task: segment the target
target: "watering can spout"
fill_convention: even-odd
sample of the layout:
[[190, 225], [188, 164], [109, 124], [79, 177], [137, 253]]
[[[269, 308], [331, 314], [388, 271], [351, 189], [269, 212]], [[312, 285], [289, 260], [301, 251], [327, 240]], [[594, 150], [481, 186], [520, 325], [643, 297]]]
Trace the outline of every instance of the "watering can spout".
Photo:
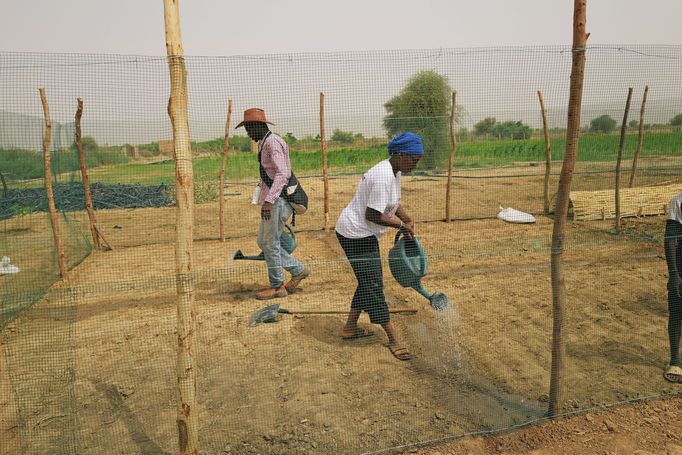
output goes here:
[[421, 294], [421, 295], [430, 300], [431, 298], [431, 294], [424, 289], [421, 284], [420, 282], [418, 285], [414, 287], [415, 290]]

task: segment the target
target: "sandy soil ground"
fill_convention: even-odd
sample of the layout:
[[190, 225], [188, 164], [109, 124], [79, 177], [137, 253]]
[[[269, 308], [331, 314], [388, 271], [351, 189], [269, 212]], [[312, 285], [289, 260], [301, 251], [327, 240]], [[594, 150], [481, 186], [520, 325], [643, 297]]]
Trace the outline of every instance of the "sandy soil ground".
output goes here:
[[[386, 295], [392, 308], [419, 308], [416, 314], [393, 317], [414, 359], [403, 363], [390, 356], [385, 337], [363, 317], [362, 326], [376, 331], [376, 337], [348, 342], [339, 338], [343, 315], [284, 315], [277, 323], [248, 327], [249, 316], [264, 305], [251, 297], [265, 282], [264, 264], [229, 260], [237, 248], [256, 254], [255, 238], [245, 236], [256, 227], [256, 212], [240, 197], [231, 204], [230, 237], [225, 243], [206, 239], [195, 244], [197, 324], [196, 359], [202, 453], [370, 453], [475, 432], [507, 429], [542, 420], [547, 404], [550, 365], [551, 291], [549, 280], [549, 251], [552, 220], [541, 215], [534, 225], [514, 225], [486, 217], [495, 214], [499, 204], [533, 212], [541, 205], [541, 177], [523, 177], [516, 179], [455, 182], [461, 198], [453, 212], [467, 221], [418, 223], [417, 229], [430, 259], [430, 274], [423, 280], [427, 290], [445, 292], [452, 304], [447, 312], [434, 311], [414, 290], [400, 288], [385, 267]], [[5, 361], [0, 388], [10, 405], [0, 415], [8, 445], [26, 453], [175, 453], [176, 437], [174, 250], [168, 239], [174, 212], [168, 209], [100, 212], [100, 222], [115, 251], [91, 254], [41, 300], [4, 329], [0, 338]], [[613, 234], [610, 221], [570, 224], [565, 258], [568, 288], [566, 413], [617, 403], [679, 394], [679, 387], [664, 381], [661, 374], [667, 358], [665, 286], [666, 271], [661, 244], [662, 218], [627, 220], [623, 234]], [[301, 291], [277, 302], [292, 310], [347, 310], [356, 283], [332, 232], [312, 231], [299, 233], [296, 255], [311, 266], [314, 275], [303, 283]], [[414, 177], [404, 181], [404, 201], [415, 217], [424, 220], [442, 218], [441, 179]], [[197, 237], [216, 235], [217, 204], [208, 204], [197, 209]], [[338, 179], [331, 211], [333, 220], [352, 194], [356, 177]], [[30, 287], [30, 267], [27, 273], [2, 282], [4, 292]], [[299, 220], [299, 228], [319, 227], [321, 203]], [[25, 218], [17, 221], [29, 228], [12, 234], [27, 237], [40, 231]], [[680, 402], [671, 400], [664, 412], [677, 414]], [[392, 240], [387, 235], [381, 242], [385, 257]], [[319, 200], [317, 183], [310, 181], [311, 193]]]
[[410, 449], [406, 452], [422, 455], [472, 455], [495, 454], [528, 454], [539, 455], [562, 454], [593, 454], [608, 455], [625, 454], [648, 455], [678, 455], [682, 453], [682, 444], [680, 440], [682, 401], [679, 397], [670, 400], [623, 407], [613, 410], [586, 414], [566, 420], [546, 423], [500, 436], [489, 438], [467, 438], [442, 446], [419, 450]]

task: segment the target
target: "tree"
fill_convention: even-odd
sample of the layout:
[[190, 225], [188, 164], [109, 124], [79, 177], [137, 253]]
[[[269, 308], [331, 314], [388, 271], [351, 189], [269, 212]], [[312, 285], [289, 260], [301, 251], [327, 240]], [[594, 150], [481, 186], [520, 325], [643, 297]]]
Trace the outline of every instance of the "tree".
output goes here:
[[330, 139], [332, 141], [342, 145], [349, 145], [353, 143], [354, 139], [354, 134], [351, 132], [347, 132], [337, 129], [335, 129]]
[[532, 130], [530, 126], [524, 124], [520, 121], [507, 121], [494, 124], [490, 132], [493, 136], [502, 138], [515, 139], [526, 139], [530, 137]]
[[476, 135], [482, 136], [491, 133], [493, 128], [496, 123], [496, 119], [493, 117], [487, 117], [474, 125], [474, 131]]
[[85, 152], [92, 151], [96, 151], [98, 147], [96, 141], [93, 137], [89, 136], [85, 136], [82, 138], [82, 142], [83, 148]]
[[670, 125], [675, 126], [682, 126], [682, 113], [681, 113], [679, 114], [678, 114], [670, 120]]
[[236, 136], [231, 136], [229, 142], [230, 147], [234, 150], [245, 152], [251, 152], [251, 139], [246, 136], [238, 136], [234, 135]]
[[598, 117], [594, 119], [590, 122], [589, 132], [600, 132], [607, 133], [615, 129], [617, 124], [616, 120], [605, 114]]
[[438, 167], [446, 162], [451, 148], [449, 134], [449, 118], [451, 106], [451, 90], [447, 78], [433, 71], [422, 71], [413, 76], [399, 94], [388, 101], [384, 106], [388, 113], [384, 118], [384, 127], [390, 137], [409, 131], [422, 135], [425, 151], [425, 155], [420, 163], [420, 167], [431, 169]]
[[628, 122], [628, 127], [632, 129], [640, 127], [639, 126], [639, 121], [637, 120], [632, 120]]

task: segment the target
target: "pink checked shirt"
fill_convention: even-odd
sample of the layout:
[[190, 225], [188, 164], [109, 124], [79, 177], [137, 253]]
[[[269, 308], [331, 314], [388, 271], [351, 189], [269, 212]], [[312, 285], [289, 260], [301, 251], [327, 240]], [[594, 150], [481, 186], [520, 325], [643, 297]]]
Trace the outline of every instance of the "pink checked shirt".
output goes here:
[[284, 140], [275, 134], [268, 132], [264, 138], [259, 142], [259, 150], [261, 153], [261, 161], [267, 175], [273, 180], [273, 184], [272, 188], [268, 187], [264, 181], [260, 182], [261, 192], [260, 190], [259, 204], [266, 202], [273, 203], [279, 196], [291, 176], [291, 167], [288, 146]]

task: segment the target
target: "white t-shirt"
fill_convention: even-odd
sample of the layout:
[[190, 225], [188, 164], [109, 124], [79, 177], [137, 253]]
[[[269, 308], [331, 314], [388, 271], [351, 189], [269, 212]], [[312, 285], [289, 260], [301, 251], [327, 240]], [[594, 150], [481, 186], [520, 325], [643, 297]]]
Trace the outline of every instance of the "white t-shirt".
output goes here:
[[342, 212], [336, 224], [336, 231], [344, 237], [354, 239], [362, 238], [374, 235], [379, 238], [387, 232], [387, 227], [368, 221], [365, 216], [366, 208], [371, 208], [385, 215], [394, 215], [399, 205], [401, 196], [400, 181], [401, 173], [393, 174], [393, 169], [388, 159], [379, 163], [366, 172], [362, 177], [352, 201]]

